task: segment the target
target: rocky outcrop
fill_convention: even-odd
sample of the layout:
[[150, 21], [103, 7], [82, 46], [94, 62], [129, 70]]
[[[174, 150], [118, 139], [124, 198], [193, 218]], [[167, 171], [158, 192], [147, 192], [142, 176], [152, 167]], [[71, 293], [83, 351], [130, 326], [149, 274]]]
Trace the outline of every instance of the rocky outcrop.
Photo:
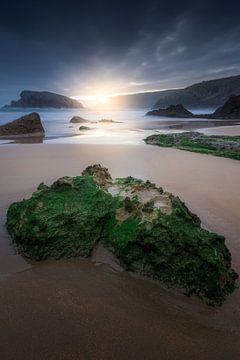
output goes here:
[[41, 121], [39, 114], [35, 112], [33, 112], [18, 119], [0, 126], [0, 137], [3, 138], [9, 138], [32, 136], [37, 136], [41, 137], [45, 135], [45, 132], [43, 127]]
[[178, 104], [176, 105], [171, 105], [168, 107], [164, 109], [159, 108], [159, 109], [149, 111], [146, 115], [150, 115], [161, 116], [170, 117], [185, 118], [189, 118], [193, 117], [193, 113], [192, 113], [185, 108], [184, 107], [182, 104]]
[[225, 103], [225, 104], [217, 109], [214, 113], [210, 114], [194, 114], [186, 109], [182, 104], [174, 105], [170, 105], [168, 108], [164, 109], [159, 108], [159, 109], [149, 111], [146, 115], [150, 115], [170, 117], [185, 118], [197, 118], [212, 119], [235, 120], [240, 119], [240, 95], [236, 96], [237, 95], [232, 95]]
[[201, 227], [200, 219], [189, 211], [181, 200], [148, 181], [143, 181], [132, 177], [120, 178], [113, 180], [107, 169], [97, 164], [89, 167], [83, 172], [82, 176], [61, 178], [50, 186], [42, 183], [29, 199], [14, 203], [9, 208], [7, 214], [7, 227], [19, 252], [28, 257], [37, 260], [43, 260], [47, 258], [55, 258], [77, 256], [90, 256], [93, 250], [99, 242], [115, 254], [124, 268], [162, 281], [171, 286], [184, 289], [187, 295], [195, 294], [204, 299], [212, 305], [221, 304], [227, 295], [234, 290], [237, 275], [231, 267], [231, 256], [225, 244], [222, 236], [209, 232]]
[[219, 107], [212, 115], [211, 118], [220, 119], [240, 119], [240, 95], [236, 96], [237, 95], [232, 95], [226, 102], [223, 106]]
[[70, 123], [89, 123], [90, 121], [83, 118], [79, 116], [73, 116], [70, 121]]
[[38, 91], [33, 91], [23, 90], [20, 95], [20, 99], [16, 101], [11, 101], [11, 105], [6, 105], [6, 107], [15, 108], [83, 108], [83, 105], [81, 103], [74, 99], [61, 95], [45, 91], [40, 92]]
[[240, 160], [240, 136], [209, 136], [202, 134], [198, 132], [182, 132], [184, 133], [155, 134], [147, 137], [145, 140], [146, 144], [155, 145], [163, 147], [174, 147], [179, 149], [208, 154]]

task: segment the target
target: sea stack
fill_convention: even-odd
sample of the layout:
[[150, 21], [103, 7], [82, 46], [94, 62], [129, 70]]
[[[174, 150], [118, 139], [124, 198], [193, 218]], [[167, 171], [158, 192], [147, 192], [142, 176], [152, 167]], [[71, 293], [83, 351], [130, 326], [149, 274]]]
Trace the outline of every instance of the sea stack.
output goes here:
[[172, 117], [185, 118], [189, 118], [193, 117], [193, 113], [192, 113], [185, 108], [182, 104], [179, 104], [175, 105], [170, 105], [169, 107], [165, 108], [161, 108], [154, 110], [149, 111], [146, 115], [152, 115], [159, 116]]
[[20, 99], [16, 101], [11, 101], [10, 105], [6, 105], [5, 107], [16, 108], [83, 108], [82, 104], [76, 100], [63, 95], [57, 94], [51, 92], [43, 91], [41, 92], [37, 91], [33, 91], [25, 90], [20, 93]]
[[34, 112], [0, 126], [0, 137], [3, 138], [9, 138], [33, 136], [41, 136], [41, 137], [45, 136], [45, 131], [42, 125], [40, 117], [38, 113]]

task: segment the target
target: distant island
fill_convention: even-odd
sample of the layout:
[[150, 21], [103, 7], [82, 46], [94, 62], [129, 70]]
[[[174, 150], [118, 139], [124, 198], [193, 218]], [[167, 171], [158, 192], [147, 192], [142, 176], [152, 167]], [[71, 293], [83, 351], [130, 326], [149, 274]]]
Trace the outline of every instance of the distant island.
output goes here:
[[20, 99], [16, 101], [11, 101], [10, 105], [5, 105], [4, 108], [83, 108], [82, 104], [76, 100], [63, 95], [58, 94], [46, 91], [33, 91], [25, 90], [20, 93]]
[[204, 108], [208, 107], [217, 108], [222, 104], [233, 94], [240, 94], [240, 75], [235, 76], [205, 81], [191, 85], [182, 89], [174, 89], [159, 91], [151, 91], [126, 95], [122, 95], [111, 97], [111, 106], [118, 108], [149, 108], [156, 109], [162, 107], [167, 107], [171, 105], [182, 104], [186, 107], [193, 108]]
[[147, 115], [161, 116], [177, 118], [201, 118], [216, 119], [231, 120], [236, 119], [240, 119], [240, 95], [232, 95], [223, 105], [216, 109], [216, 111], [211, 114], [200, 114], [196, 115], [186, 109], [182, 104], [172, 105], [166, 108], [161, 108], [147, 112], [146, 116]]

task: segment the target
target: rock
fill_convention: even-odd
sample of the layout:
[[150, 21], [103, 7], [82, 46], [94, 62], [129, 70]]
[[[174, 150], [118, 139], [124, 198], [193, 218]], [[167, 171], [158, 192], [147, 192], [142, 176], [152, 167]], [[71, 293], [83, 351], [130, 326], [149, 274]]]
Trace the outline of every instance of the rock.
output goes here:
[[4, 138], [9, 137], [15, 138], [16, 137], [36, 136], [43, 137], [45, 134], [45, 132], [41, 122], [39, 114], [35, 112], [33, 112], [18, 119], [0, 126], [0, 137]]
[[181, 104], [177, 104], [179, 105], [170, 105], [168, 108], [164, 109], [159, 108], [159, 109], [150, 111], [145, 115], [150, 115], [163, 116], [170, 117], [185, 118], [189, 118], [193, 117], [193, 114], [191, 112], [184, 108], [185, 107]]
[[75, 116], [71, 118], [70, 123], [89, 123], [90, 121], [83, 118], [79, 116]]
[[198, 132], [184, 132], [182, 133], [156, 134], [147, 137], [145, 141], [147, 144], [160, 146], [165, 147], [174, 147], [179, 149], [208, 154], [240, 160], [240, 136], [209, 136], [202, 134]]
[[99, 123], [120, 123], [122, 122], [115, 121], [112, 119], [106, 119], [104, 118], [100, 120]]
[[112, 185], [113, 180], [107, 168], [103, 167], [99, 164], [94, 164], [96, 165], [88, 166], [82, 173], [83, 176], [93, 176], [93, 178], [97, 184], [101, 186], [102, 188], [106, 189]]
[[43, 184], [33, 193], [31, 198], [10, 205], [7, 214], [7, 228], [19, 252], [28, 257], [37, 260], [76, 256], [90, 256], [99, 241], [115, 255], [126, 270], [134, 271], [162, 281], [169, 286], [183, 289], [187, 295], [196, 294], [212, 305], [221, 304], [227, 295], [234, 291], [237, 275], [231, 267], [231, 256], [224, 242], [224, 237], [207, 231], [201, 228], [200, 219], [189, 211], [185, 205], [180, 199], [150, 183], [130, 177], [113, 180], [107, 169], [95, 164], [87, 168], [80, 177], [63, 177], [49, 187]]
[[220, 119], [240, 119], [240, 95], [236, 96], [237, 95], [232, 95], [226, 102], [223, 106], [219, 107], [212, 115], [211, 118]]
[[23, 90], [20, 95], [20, 99], [16, 101], [11, 101], [11, 105], [6, 105], [6, 107], [15, 108], [83, 108], [83, 105], [81, 103], [74, 99], [61, 95], [45, 91], [42, 92], [36, 91]]
[[81, 131], [91, 130], [91, 128], [86, 126], [80, 126], [79, 129]]

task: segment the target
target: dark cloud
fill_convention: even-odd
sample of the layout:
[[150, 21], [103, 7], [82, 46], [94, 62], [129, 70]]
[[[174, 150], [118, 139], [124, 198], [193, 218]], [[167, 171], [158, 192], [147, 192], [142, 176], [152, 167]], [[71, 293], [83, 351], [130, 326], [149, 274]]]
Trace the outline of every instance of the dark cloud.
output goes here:
[[8, 1], [1, 5], [0, 20], [0, 98], [5, 101], [15, 96], [22, 88], [47, 89], [72, 95], [89, 93], [101, 84], [115, 88], [117, 92], [133, 91], [183, 86], [199, 80], [236, 74], [240, 72], [240, 26], [239, 22], [240, 6], [238, 1], [157, 1], [152, 0], [142, 1], [129, 0], [93, 1], [55, 0], [29, 1]]

